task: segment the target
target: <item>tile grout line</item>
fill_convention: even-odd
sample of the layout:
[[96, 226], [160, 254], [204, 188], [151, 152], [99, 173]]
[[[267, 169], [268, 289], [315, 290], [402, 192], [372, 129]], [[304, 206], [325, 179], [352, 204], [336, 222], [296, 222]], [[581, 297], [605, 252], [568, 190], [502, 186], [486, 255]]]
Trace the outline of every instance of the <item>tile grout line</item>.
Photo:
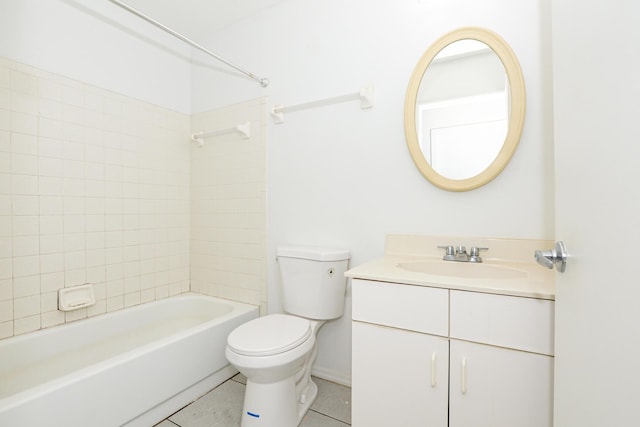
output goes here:
[[334, 417], [328, 414], [326, 414], [310, 408], [308, 411], [311, 411], [323, 416], [327, 417], [346, 425], [351, 426], [351, 424], [350, 423]]

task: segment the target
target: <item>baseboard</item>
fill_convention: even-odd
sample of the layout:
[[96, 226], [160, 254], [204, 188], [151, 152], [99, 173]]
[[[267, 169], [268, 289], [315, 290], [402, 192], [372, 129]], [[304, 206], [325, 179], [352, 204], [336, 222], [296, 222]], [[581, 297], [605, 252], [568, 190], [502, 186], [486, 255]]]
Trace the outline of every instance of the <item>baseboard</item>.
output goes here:
[[351, 387], [351, 377], [344, 374], [344, 373], [331, 370], [320, 367], [313, 366], [311, 372], [313, 376], [345, 386]]

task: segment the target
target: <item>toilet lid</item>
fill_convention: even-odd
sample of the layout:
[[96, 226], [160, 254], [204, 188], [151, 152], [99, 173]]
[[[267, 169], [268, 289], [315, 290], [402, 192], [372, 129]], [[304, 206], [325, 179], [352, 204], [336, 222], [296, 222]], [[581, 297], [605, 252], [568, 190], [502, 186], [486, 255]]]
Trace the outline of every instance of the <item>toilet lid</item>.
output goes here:
[[250, 321], [236, 328], [228, 337], [228, 345], [235, 353], [251, 356], [265, 356], [279, 354], [295, 348], [307, 340], [313, 334], [310, 322], [306, 319], [284, 314], [270, 314]]

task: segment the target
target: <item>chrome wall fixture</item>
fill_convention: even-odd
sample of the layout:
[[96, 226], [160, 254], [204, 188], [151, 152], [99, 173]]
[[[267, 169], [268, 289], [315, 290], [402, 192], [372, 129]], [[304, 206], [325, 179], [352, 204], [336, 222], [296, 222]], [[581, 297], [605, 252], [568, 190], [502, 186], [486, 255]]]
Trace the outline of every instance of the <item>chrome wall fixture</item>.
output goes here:
[[134, 8], [118, 0], [107, 0], [112, 3], [133, 14], [162, 30], [170, 34], [193, 47], [201, 51], [219, 61], [229, 66], [246, 75], [259, 83], [264, 89], [269, 85], [269, 79], [262, 77], [262, 78], [236, 65], [183, 35], [171, 29], [146, 15]]
[[539, 264], [546, 268], [551, 269], [556, 268], [558, 272], [564, 272], [566, 269], [566, 265], [568, 257], [565, 244], [561, 241], [557, 241], [553, 249], [549, 250], [536, 250], [534, 255], [537, 262]]

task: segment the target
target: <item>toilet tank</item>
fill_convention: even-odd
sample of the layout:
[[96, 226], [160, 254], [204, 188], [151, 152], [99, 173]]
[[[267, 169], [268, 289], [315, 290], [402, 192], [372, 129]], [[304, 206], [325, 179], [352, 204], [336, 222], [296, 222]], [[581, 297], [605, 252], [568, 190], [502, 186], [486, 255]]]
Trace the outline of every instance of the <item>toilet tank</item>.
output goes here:
[[285, 311], [291, 314], [311, 319], [326, 320], [337, 318], [342, 316], [344, 310], [346, 283], [344, 274], [348, 267], [348, 262], [350, 255], [348, 250], [340, 249], [309, 247], [279, 247], [277, 251], [277, 258], [281, 275], [283, 307]]

